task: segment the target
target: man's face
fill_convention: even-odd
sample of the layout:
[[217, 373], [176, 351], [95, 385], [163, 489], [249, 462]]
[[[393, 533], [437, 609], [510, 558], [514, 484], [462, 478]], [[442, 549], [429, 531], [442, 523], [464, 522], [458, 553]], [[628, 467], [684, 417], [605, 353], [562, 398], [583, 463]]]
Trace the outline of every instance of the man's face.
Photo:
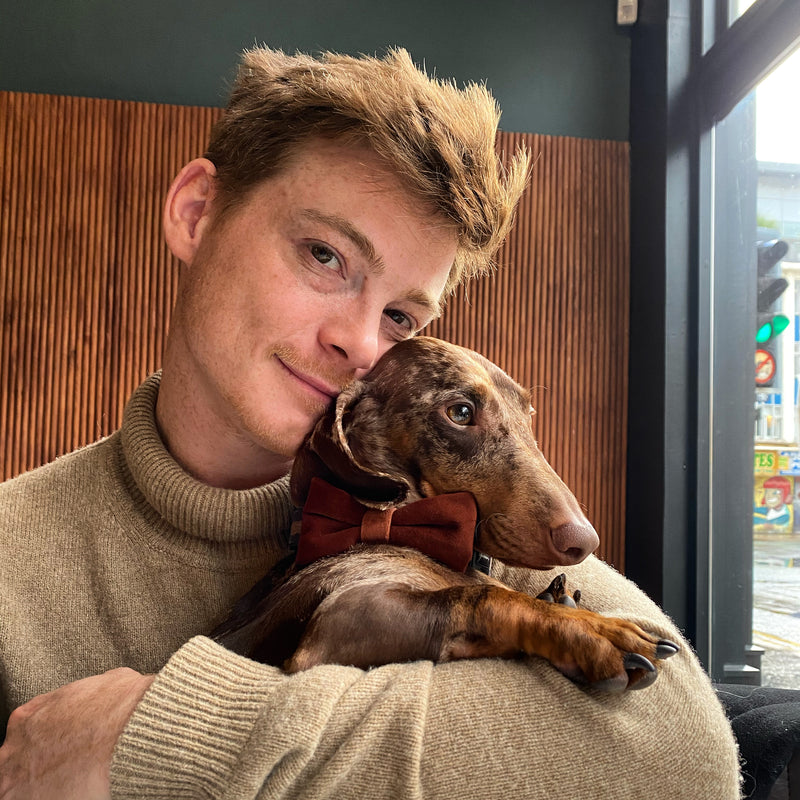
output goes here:
[[277, 176], [256, 186], [236, 208], [205, 229], [184, 276], [173, 323], [183, 338], [189, 379], [197, 386], [198, 398], [230, 432], [271, 453], [291, 457], [324, 409], [344, 385], [367, 372], [391, 345], [414, 334], [434, 318], [457, 249], [454, 228], [441, 219], [414, 205], [410, 195], [369, 149], [316, 140], [303, 148]]

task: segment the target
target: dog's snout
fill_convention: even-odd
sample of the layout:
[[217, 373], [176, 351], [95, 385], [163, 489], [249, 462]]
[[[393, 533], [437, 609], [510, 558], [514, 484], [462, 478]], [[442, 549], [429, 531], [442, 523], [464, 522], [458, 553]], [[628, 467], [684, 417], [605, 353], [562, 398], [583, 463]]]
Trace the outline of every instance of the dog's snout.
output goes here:
[[568, 522], [551, 530], [551, 540], [556, 550], [562, 557], [561, 565], [573, 565], [581, 562], [599, 546], [599, 537], [590, 523], [584, 522]]

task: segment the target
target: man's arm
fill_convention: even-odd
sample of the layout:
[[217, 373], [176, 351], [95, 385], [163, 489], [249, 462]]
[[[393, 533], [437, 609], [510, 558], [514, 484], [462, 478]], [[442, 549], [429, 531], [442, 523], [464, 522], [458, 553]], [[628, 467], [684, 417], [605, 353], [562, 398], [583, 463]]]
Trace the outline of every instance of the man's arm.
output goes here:
[[[541, 659], [464, 661], [435, 666], [429, 662], [390, 665], [366, 672], [348, 667], [324, 666], [290, 676], [234, 654], [200, 636], [179, 650], [144, 693], [116, 745], [111, 770], [111, 797], [118, 798], [305, 798], [462, 798], [645, 797], [659, 790], [683, 799], [730, 800], [739, 794], [737, 754], [731, 731], [707, 678], [687, 644], [663, 666], [657, 682], [643, 691], [612, 695], [577, 688]], [[658, 609], [629, 582], [592, 558], [585, 565], [567, 570], [569, 580], [589, 596], [589, 607], [632, 618], [649, 629], [679, 641], [679, 634]], [[123, 700], [118, 717], [106, 706], [100, 713], [75, 717], [89, 742], [94, 728], [110, 736], [99, 736], [98, 760], [107, 766], [108, 746], [141, 686], [133, 680], [130, 693], [116, 692]], [[534, 590], [552, 579], [551, 574], [505, 571], [504, 578]], [[62, 689], [64, 699], [87, 681]], [[8, 796], [48, 798], [43, 792]], [[74, 797], [107, 797], [78, 792]], [[72, 737], [68, 725], [58, 735]], [[74, 769], [87, 773], [83, 760]]]
[[[242, 658], [201, 637], [190, 642], [173, 657], [136, 709], [116, 749], [111, 773], [113, 798], [305, 798], [459, 798], [646, 797], [656, 788], [676, 797], [730, 800], [739, 794], [737, 750], [729, 726], [708, 679], [688, 645], [661, 611], [627, 580], [594, 558], [566, 571], [570, 582], [588, 596], [587, 607], [634, 619], [648, 629], [682, 643], [682, 651], [663, 665], [657, 682], [646, 690], [615, 695], [579, 689], [540, 658], [520, 661], [480, 660], [434, 665], [429, 662], [390, 665], [366, 672], [341, 666], [324, 666], [290, 676]], [[503, 578], [533, 591], [543, 589], [553, 577], [550, 573], [504, 570]]]

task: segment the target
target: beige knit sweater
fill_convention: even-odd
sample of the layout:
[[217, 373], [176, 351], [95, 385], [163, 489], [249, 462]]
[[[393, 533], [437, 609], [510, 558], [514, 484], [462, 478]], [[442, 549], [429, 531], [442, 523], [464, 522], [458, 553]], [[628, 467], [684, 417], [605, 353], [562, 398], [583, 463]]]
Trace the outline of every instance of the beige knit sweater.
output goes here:
[[[481, 660], [434, 666], [426, 661], [365, 671], [341, 666], [323, 666], [290, 677], [226, 651], [201, 635], [223, 618], [231, 604], [285, 551], [289, 512], [287, 481], [247, 491], [219, 490], [202, 485], [181, 470], [165, 450], [154, 424], [158, 377], [147, 380], [131, 399], [120, 433], [0, 486], [0, 728], [14, 707], [64, 683], [122, 665], [158, 675], [117, 744], [112, 769], [113, 798], [305, 798], [387, 798], [569, 798], [646, 798], [655, 794], [686, 800], [731, 800], [739, 795], [736, 745], [709, 682], [688, 647], [664, 664], [659, 680], [647, 690], [614, 696], [577, 688], [539, 658], [520, 661]], [[596, 558], [567, 570], [571, 584], [582, 589], [585, 606], [633, 619], [664, 637], [681, 638], [661, 612], [631, 584]], [[500, 577], [536, 592], [546, 587], [553, 574], [499, 569]]]

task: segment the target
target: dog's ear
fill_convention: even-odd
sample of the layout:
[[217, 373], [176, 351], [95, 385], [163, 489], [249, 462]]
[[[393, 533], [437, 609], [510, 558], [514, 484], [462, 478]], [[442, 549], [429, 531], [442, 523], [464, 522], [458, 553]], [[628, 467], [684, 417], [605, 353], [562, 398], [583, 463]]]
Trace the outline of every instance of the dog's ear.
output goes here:
[[291, 495], [295, 505], [302, 506], [305, 501], [312, 477], [319, 477], [348, 492], [357, 500], [366, 506], [382, 509], [397, 505], [405, 499], [411, 487], [411, 482], [397, 465], [385, 445], [384, 421], [378, 403], [369, 393], [368, 384], [357, 380], [341, 393], [305, 440], [294, 461], [291, 478]]

